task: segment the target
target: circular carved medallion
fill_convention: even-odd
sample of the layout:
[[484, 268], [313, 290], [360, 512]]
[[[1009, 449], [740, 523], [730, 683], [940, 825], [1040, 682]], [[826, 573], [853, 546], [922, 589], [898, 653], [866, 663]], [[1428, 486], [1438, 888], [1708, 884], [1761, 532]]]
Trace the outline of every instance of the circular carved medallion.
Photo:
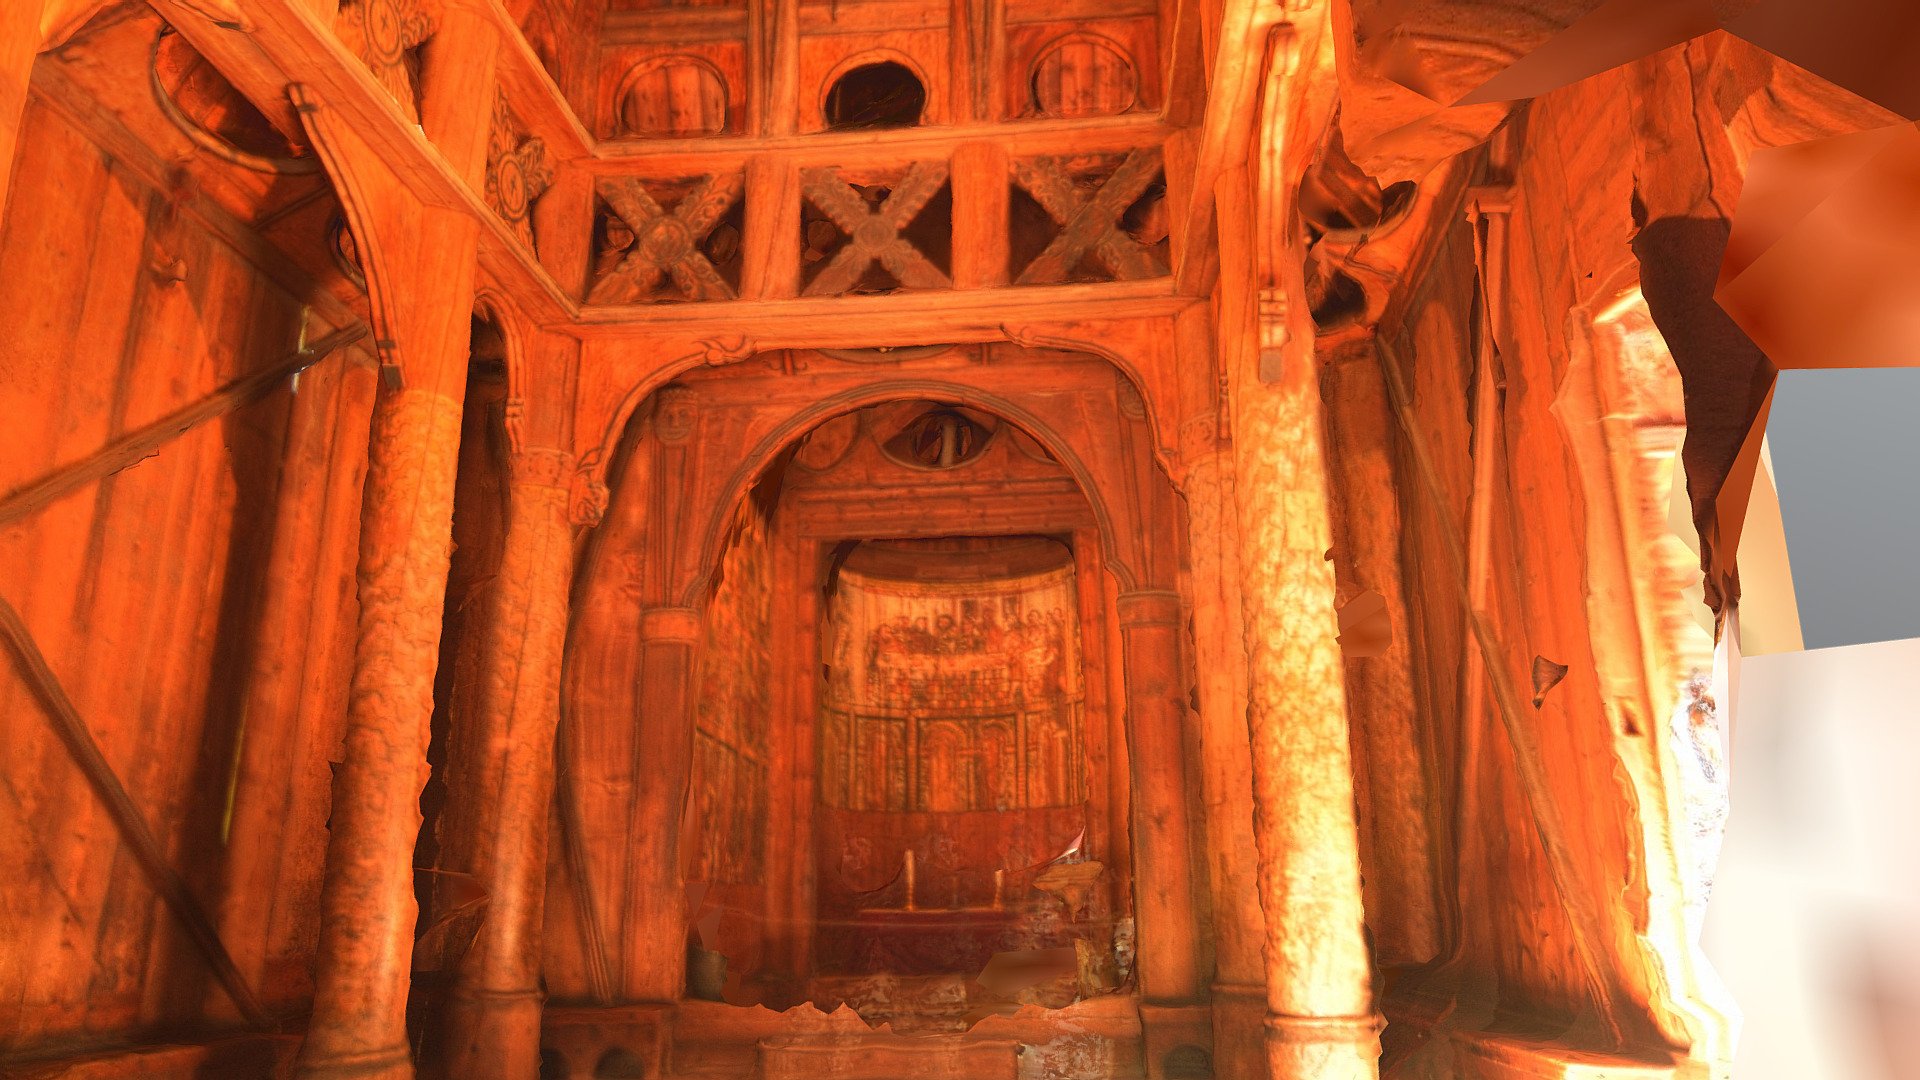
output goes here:
[[666, 266], [679, 262], [691, 252], [693, 244], [691, 233], [678, 217], [670, 213], [648, 221], [641, 229], [637, 243], [642, 257], [656, 266]]

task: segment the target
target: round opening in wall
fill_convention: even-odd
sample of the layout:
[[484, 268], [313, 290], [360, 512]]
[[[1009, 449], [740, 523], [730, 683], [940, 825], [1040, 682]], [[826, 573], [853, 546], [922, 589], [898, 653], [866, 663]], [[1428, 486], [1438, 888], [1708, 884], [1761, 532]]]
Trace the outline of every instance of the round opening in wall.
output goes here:
[[958, 409], [935, 408], [914, 419], [882, 446], [883, 452], [899, 463], [922, 469], [949, 469], [972, 461], [984, 451], [993, 433], [993, 429]]
[[926, 91], [919, 78], [905, 65], [890, 60], [853, 67], [840, 76], [828, 91], [823, 108], [828, 130], [864, 130], [915, 126], [920, 123], [926, 100]]

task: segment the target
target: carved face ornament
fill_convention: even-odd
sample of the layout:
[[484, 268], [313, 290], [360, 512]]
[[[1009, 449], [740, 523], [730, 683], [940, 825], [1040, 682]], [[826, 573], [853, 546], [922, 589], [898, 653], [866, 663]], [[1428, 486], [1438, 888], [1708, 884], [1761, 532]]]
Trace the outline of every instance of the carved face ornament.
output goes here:
[[692, 433], [695, 422], [696, 409], [690, 393], [684, 389], [675, 387], [662, 390], [654, 428], [658, 437], [664, 443], [676, 443], [686, 440]]

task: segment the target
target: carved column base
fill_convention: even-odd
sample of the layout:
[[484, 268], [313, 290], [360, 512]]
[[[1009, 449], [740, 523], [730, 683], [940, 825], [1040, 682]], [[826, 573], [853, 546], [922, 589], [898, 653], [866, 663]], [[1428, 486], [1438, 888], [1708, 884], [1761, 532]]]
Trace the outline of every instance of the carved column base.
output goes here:
[[414, 1080], [415, 1074], [410, 1048], [403, 1044], [398, 1046], [364, 1053], [332, 1056], [318, 1059], [307, 1058], [299, 1061], [293, 1073], [294, 1080]]
[[[1211, 1010], [1206, 1004], [1158, 1005], [1142, 1002], [1139, 1007], [1148, 1078], [1152, 1080], [1185, 1074], [1182, 1070], [1169, 1071], [1168, 1065], [1170, 1060], [1178, 1066], [1197, 1051], [1202, 1052], [1211, 1060], [1213, 1051], [1213, 1032]], [[1216, 1071], [1215, 1075], [1223, 1076], [1232, 1075]]]
[[1385, 1021], [1378, 1015], [1358, 1017], [1294, 1017], [1269, 1014], [1265, 1021], [1269, 1076], [1274, 1080], [1376, 1080], [1381, 1049], [1380, 1036]]
[[1215, 983], [1212, 988], [1213, 1068], [1216, 1077], [1261, 1077], [1267, 1061], [1265, 1022], [1267, 1013], [1265, 984], [1243, 984]]
[[537, 991], [495, 991], [457, 986], [450, 997], [447, 1016], [444, 1076], [461, 1080], [516, 1080], [537, 1075], [539, 1068], [542, 1018], [545, 995]]

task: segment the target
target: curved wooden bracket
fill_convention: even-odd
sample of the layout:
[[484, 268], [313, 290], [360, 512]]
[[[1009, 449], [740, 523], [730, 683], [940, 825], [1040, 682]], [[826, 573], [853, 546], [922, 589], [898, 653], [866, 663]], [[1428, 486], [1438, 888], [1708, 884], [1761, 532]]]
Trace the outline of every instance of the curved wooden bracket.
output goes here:
[[394, 290], [399, 274], [394, 265], [395, 256], [370, 210], [384, 183], [391, 183], [391, 176], [383, 166], [368, 162], [369, 151], [337, 115], [304, 84], [291, 84], [287, 91], [313, 148], [340, 199], [367, 285], [376, 346], [385, 383], [395, 390], [404, 370], [403, 353]]
[[1099, 356], [1113, 364], [1139, 395], [1149, 431], [1153, 433], [1152, 449], [1155, 460], [1169, 477], [1177, 479], [1184, 474], [1175, 429], [1162, 421], [1162, 414], [1172, 415], [1170, 411], [1156, 407], [1155, 396], [1138, 365], [1122, 352], [1098, 341], [1041, 329], [1027, 324], [1001, 324], [1000, 330], [1010, 343], [1026, 348], [1050, 348]]
[[607, 507], [609, 492], [607, 473], [613, 455], [635, 411], [648, 396], [682, 372], [696, 365], [719, 366], [747, 359], [760, 351], [753, 339], [744, 335], [696, 340], [694, 350], [664, 364], [630, 388], [615, 408], [599, 442], [580, 456], [570, 501], [573, 524], [590, 527], [599, 524]]

